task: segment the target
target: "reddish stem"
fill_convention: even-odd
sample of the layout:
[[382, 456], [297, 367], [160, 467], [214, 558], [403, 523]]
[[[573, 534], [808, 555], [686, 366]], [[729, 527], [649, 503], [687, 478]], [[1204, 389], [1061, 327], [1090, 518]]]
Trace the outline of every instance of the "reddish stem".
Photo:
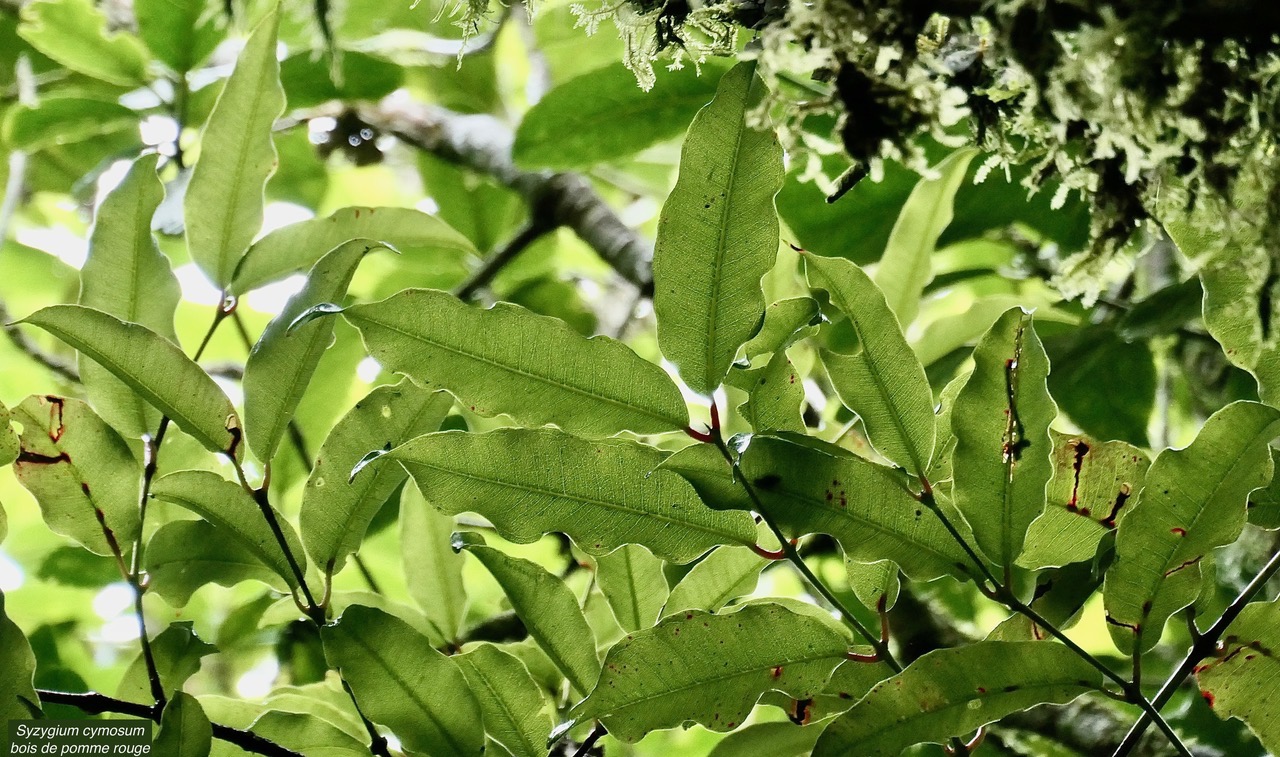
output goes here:
[[757, 544], [753, 544], [749, 546], [756, 554], [768, 560], [774, 561], [786, 559], [787, 555], [785, 549], [780, 549], [775, 551], [766, 549]]
[[718, 434], [721, 428], [720, 419], [716, 403], [712, 401], [709, 408], [710, 412], [711, 427], [711, 431]]
[[690, 427], [686, 427], [682, 430], [689, 436], [697, 441], [704, 443], [712, 443], [715, 441], [715, 437], [711, 434], [698, 431]]
[[864, 654], [853, 652], [847, 652], [845, 657], [849, 660], [860, 663], [875, 663], [880, 662], [880, 658], [878, 654], [874, 653], [868, 654]]

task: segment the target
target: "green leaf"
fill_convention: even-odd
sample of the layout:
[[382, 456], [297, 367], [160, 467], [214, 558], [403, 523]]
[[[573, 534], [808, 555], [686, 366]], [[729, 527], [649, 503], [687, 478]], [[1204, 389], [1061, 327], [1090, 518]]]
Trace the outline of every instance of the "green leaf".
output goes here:
[[8, 465], [17, 459], [21, 450], [21, 445], [18, 434], [11, 425], [11, 412], [4, 404], [0, 402], [0, 466]]
[[1046, 491], [1047, 505], [1044, 513], [1031, 524], [1019, 565], [1031, 568], [1056, 567], [1092, 559], [1104, 535], [1129, 513], [1132, 502], [1142, 488], [1150, 460], [1142, 450], [1121, 441], [1100, 442], [1090, 437], [1052, 432], [1054, 472]]
[[[164, 196], [163, 186], [156, 174], [157, 155], [151, 154], [138, 159], [123, 180], [103, 201], [98, 210], [90, 242], [89, 255], [81, 271], [80, 305], [96, 309], [127, 322], [140, 324], [175, 343], [174, 314], [181, 296], [180, 288], [167, 260], [160, 252], [151, 233], [151, 219]], [[82, 356], [79, 363], [82, 379], [90, 399], [107, 421], [122, 433], [133, 438], [156, 433], [160, 414], [127, 384], [98, 363]]]
[[912, 578], [925, 581], [943, 575], [964, 575], [971, 567], [970, 560], [950, 536], [936, 515], [917, 500], [908, 488], [906, 479], [898, 472], [854, 456], [836, 456], [776, 438], [757, 437], [742, 456], [741, 465], [747, 482], [755, 489], [763, 506], [791, 536], [823, 532], [837, 539], [848, 558], [861, 562], [893, 560]]
[[145, 570], [150, 580], [149, 587], [175, 607], [185, 607], [195, 591], [206, 584], [213, 583], [230, 587], [247, 580], [257, 580], [279, 591], [287, 591], [288, 584], [251, 549], [234, 534], [207, 521], [177, 521], [163, 525], [152, 535], [145, 552]]
[[762, 754], [767, 754], [771, 757], [807, 757], [811, 752], [826, 723], [818, 723], [799, 727], [789, 722], [761, 722], [739, 729], [718, 742], [707, 757], [757, 757]]
[[875, 275], [875, 283], [882, 291], [890, 308], [904, 327], [915, 320], [924, 288], [932, 279], [932, 257], [939, 238], [953, 218], [953, 202], [971, 161], [978, 151], [973, 148], [963, 148], [953, 153], [932, 169], [938, 176], [920, 180], [911, 191], [893, 227]]
[[702, 394], [711, 394], [722, 382], [740, 346], [759, 331], [766, 303], [759, 281], [774, 265], [779, 239], [779, 223], [773, 200], [783, 181], [782, 150], [772, 130], [758, 131], [747, 123], [747, 114], [757, 106], [766, 89], [756, 75], [754, 62], [743, 62], [724, 75], [714, 99], [694, 119], [682, 150], [680, 175], [662, 210], [654, 253], [654, 301], [659, 343], [664, 355], [676, 365], [689, 387]]
[[845, 566], [850, 588], [865, 607], [872, 610], [887, 610], [893, 608], [900, 592], [900, 584], [897, 565], [892, 561], [886, 560], [867, 563], [855, 561], [845, 557]]
[[36, 312], [21, 321], [44, 329], [106, 368], [210, 450], [239, 457], [240, 422], [230, 401], [209, 375], [187, 356], [172, 342], [144, 326], [126, 322], [96, 309], [73, 305], [55, 305]]
[[148, 57], [141, 43], [132, 35], [108, 32], [106, 15], [89, 0], [36, 0], [21, 6], [21, 22], [17, 33], [35, 49], [72, 70], [108, 83], [131, 87], [145, 84], [149, 79], [147, 72]]
[[655, 628], [632, 634], [609, 649], [599, 683], [587, 698], [573, 707], [569, 715], [577, 722], [599, 718], [611, 735], [625, 742], [635, 742], [651, 731], [678, 726], [691, 720], [720, 733], [741, 725], [762, 693], [776, 689], [800, 700], [820, 693], [835, 667], [845, 658], [849, 643], [846, 637], [823, 620], [794, 612], [777, 604], [755, 604], [721, 616], [694, 610], [666, 618]]
[[[72, 538], [96, 554], [111, 555], [117, 550], [126, 555], [139, 532], [138, 497], [142, 469], [123, 439], [80, 400], [51, 396], [28, 397], [13, 411], [13, 419], [22, 425], [21, 452], [14, 465], [16, 478], [35, 497], [47, 525], [55, 532]], [[116, 546], [108, 543], [103, 528], [110, 529]]]
[[237, 266], [262, 225], [265, 185], [275, 169], [277, 157], [271, 136], [276, 118], [282, 113], [286, 102], [279, 81], [279, 66], [276, 56], [279, 9], [274, 7], [259, 23], [241, 53], [234, 70], [220, 94], [201, 137], [200, 158], [192, 173], [184, 201], [186, 237], [191, 257], [218, 287], [226, 288], [231, 282]]
[[571, 433], [605, 436], [625, 429], [640, 433], [655, 433], [680, 429], [688, 424], [687, 408], [678, 388], [661, 368], [640, 358], [628, 346], [607, 337], [583, 338], [557, 319], [535, 315], [525, 309], [501, 303], [487, 310], [473, 307], [442, 291], [410, 289], [377, 303], [352, 306], [342, 311], [345, 318], [359, 329], [373, 357], [391, 370], [407, 374], [420, 383], [447, 389], [483, 417], [506, 413], [525, 426], [555, 423]]
[[[1280, 529], [1280, 477], [1273, 476], [1269, 484], [1264, 488], [1256, 490], [1250, 494], [1248, 506], [1248, 519], [1249, 523], [1260, 528], [1271, 530]], [[1280, 451], [1273, 448], [1272, 452], [1273, 470], [1280, 465]]]
[[313, 108], [334, 100], [353, 101], [363, 100], [375, 101], [393, 92], [403, 84], [404, 69], [392, 62], [357, 50], [343, 50], [338, 57], [339, 69], [335, 75], [332, 69], [332, 57], [315, 51], [305, 50], [285, 59], [280, 66], [280, 80], [291, 109]]
[[424, 257], [441, 250], [476, 255], [476, 250], [470, 241], [438, 218], [413, 209], [386, 207], [348, 207], [334, 211], [330, 216], [295, 223], [273, 231], [253, 244], [238, 265], [230, 289], [237, 293], [245, 292], [311, 266], [325, 253], [344, 242], [364, 238], [377, 240], [402, 253], [405, 259]]
[[727, 543], [754, 544], [756, 531], [750, 516], [742, 512], [716, 513], [702, 504], [693, 488], [676, 474], [656, 469], [664, 457], [660, 451], [628, 440], [584, 440], [555, 429], [501, 429], [483, 434], [452, 431], [422, 436], [395, 449], [386, 456], [403, 464], [431, 504], [450, 515], [470, 510], [485, 516], [505, 539], [527, 544], [550, 532], [565, 532], [586, 552], [598, 556], [625, 544], [642, 544], [660, 558], [685, 563], [717, 545]]
[[351, 478], [351, 472], [368, 452], [397, 446], [412, 438], [438, 429], [454, 401], [445, 392], [433, 392], [404, 380], [397, 384], [377, 387], [361, 400], [339, 421], [323, 444], [304, 490], [300, 518], [300, 527], [309, 554], [322, 569], [331, 574], [341, 569], [348, 555], [357, 552], [374, 517], [405, 479], [404, 470], [392, 465], [379, 466], [359, 477]]
[[455, 524], [453, 518], [442, 514], [430, 506], [414, 484], [408, 483], [403, 488], [400, 501], [400, 529], [404, 570], [409, 593], [430, 623], [437, 628], [442, 638], [454, 643], [460, 636], [464, 624], [467, 598], [462, 576], [463, 559], [450, 548]]
[[974, 351], [975, 368], [956, 399], [950, 422], [957, 441], [953, 454], [953, 494], [956, 506], [971, 526], [979, 548], [995, 565], [1012, 566], [1022, 550], [1029, 525], [1045, 510], [1046, 487], [1053, 470], [1049, 425], [1057, 413], [1046, 386], [1049, 364], [1042, 345], [1033, 328], [1031, 315], [1020, 308], [1011, 308], [991, 327]]
[[338, 245], [317, 262], [308, 275], [307, 283], [269, 324], [253, 348], [246, 363], [243, 383], [245, 395], [245, 420], [248, 443], [260, 460], [269, 461], [273, 459], [321, 358], [334, 339], [334, 322], [330, 319], [315, 319], [293, 328], [289, 327], [301, 313], [316, 304], [337, 301], [343, 298], [361, 260], [379, 244], [366, 240], [355, 240]]
[[133, 6], [138, 26], [138, 34], [154, 55], [177, 73], [190, 71], [205, 60], [223, 37], [221, 21], [225, 17], [218, 6], [207, 0], [134, 0]]
[[374, 609], [353, 605], [347, 609], [337, 623], [323, 627], [321, 633], [328, 663], [343, 675], [366, 717], [391, 729], [407, 749], [442, 756], [474, 757], [482, 752], [484, 741], [480, 707], [457, 663], [433, 648], [428, 640], [403, 621]]
[[[307, 757], [366, 757], [370, 754], [368, 745], [334, 724], [317, 715], [273, 710], [265, 713], [252, 724], [252, 732]], [[362, 735], [366, 741], [367, 735]]]
[[805, 397], [803, 379], [791, 362], [785, 350], [777, 350], [763, 368], [745, 370], [733, 369], [727, 382], [748, 392], [748, 400], [739, 407], [739, 412], [756, 433], [784, 431], [804, 433], [806, 429], [802, 415], [802, 409]]
[[198, 701], [193, 696], [177, 690], [168, 701], [163, 711], [159, 730], [152, 745], [152, 751], [157, 754], [171, 755], [173, 757], [208, 757], [212, 744], [212, 727]]
[[1196, 676], [1205, 698], [1220, 718], [1237, 718], [1244, 722], [1270, 753], [1280, 750], [1280, 725], [1274, 716], [1274, 682], [1279, 671], [1278, 661], [1273, 652], [1280, 644], [1280, 602], [1257, 602], [1246, 606], [1229, 628], [1220, 648], [1206, 661], [1196, 669]]
[[716, 84], [726, 67], [713, 59], [700, 66], [687, 66], [664, 74], [653, 89], [646, 92], [637, 86], [634, 73], [621, 62], [593, 70], [555, 87], [526, 112], [516, 132], [512, 155], [517, 164], [523, 167], [546, 167], [556, 169], [584, 169], [631, 155], [655, 143], [669, 139], [683, 133], [696, 113], [716, 93]]
[[1124, 653], [1142, 654], [1159, 642], [1167, 618], [1195, 600], [1200, 591], [1200, 560], [1212, 549], [1234, 542], [1244, 529], [1248, 493], [1267, 484], [1273, 472], [1269, 444], [1280, 432], [1280, 410], [1253, 402], [1235, 402], [1209, 417], [1193, 443], [1182, 450], [1164, 449], [1150, 466], [1144, 487], [1129, 513], [1120, 523], [1116, 539], [1116, 559], [1106, 574], [1104, 597], [1111, 638]]
[[4, 116], [2, 135], [9, 148], [31, 152], [58, 145], [86, 140], [127, 127], [135, 127], [139, 116], [131, 109], [112, 100], [60, 96], [43, 99], [32, 105], [14, 105]]
[[744, 356], [750, 361], [761, 355], [768, 354], [784, 349], [812, 331], [816, 332], [816, 326], [822, 322], [821, 312], [817, 301], [809, 297], [798, 297], [775, 301], [766, 308], [763, 322], [759, 332], [743, 345]]
[[771, 562], [744, 547], [719, 547], [694, 566], [671, 591], [661, 614], [665, 617], [688, 609], [698, 609], [717, 612], [735, 598], [746, 596], [754, 591], [761, 572]]
[[676, 473], [687, 480], [707, 506], [715, 510], [752, 510], [753, 504], [720, 451], [712, 444], [699, 443], [687, 446], [668, 456], [659, 467]]
[[1125, 343], [1110, 326], [1099, 326], [1081, 330], [1066, 338], [1048, 340], [1045, 345], [1054, 368], [1048, 379], [1049, 391], [1063, 412], [1082, 430], [1100, 439], [1118, 439], [1140, 446], [1148, 446], [1147, 427], [1155, 405], [1158, 378], [1152, 348], [1145, 342]]
[[922, 366], [911, 350], [880, 290], [860, 268], [845, 260], [806, 254], [804, 258], [810, 286], [827, 290], [833, 305], [847, 316], [860, 342], [859, 352], [848, 355], [823, 350], [822, 359], [835, 389], [844, 404], [861, 417], [871, 443], [880, 454], [917, 475], [927, 470], [934, 451], [936, 434], [931, 391]]
[[490, 644], [482, 644], [466, 653], [452, 658], [460, 667], [479, 703], [486, 733], [515, 757], [546, 757], [548, 738], [553, 726], [551, 713], [555, 709], [546, 691], [534, 681], [524, 664], [517, 658]]
[[656, 622], [668, 596], [669, 589], [662, 567], [662, 562], [642, 547], [634, 545], [625, 545], [610, 553], [598, 557], [596, 561], [597, 581], [619, 624], [626, 631], [634, 631], [651, 627]]
[[[193, 621], [178, 621], [171, 624], [151, 640], [150, 645], [156, 668], [164, 692], [180, 691], [188, 679], [201, 669], [202, 658], [217, 653], [217, 648], [201, 639], [195, 632]], [[117, 696], [128, 701], [153, 703], [147, 665], [143, 655], [139, 653], [127, 670], [117, 690]]]
[[880, 684], [826, 729], [813, 751], [813, 757], [833, 757], [854, 754], [867, 757], [895, 757], [906, 747], [920, 743], [945, 743], [949, 738], [963, 736], [1006, 715], [1044, 703], [1065, 703], [1102, 685], [1101, 674], [1065, 646], [1049, 642], [986, 642], [931, 652], [912, 663], [905, 671]]
[[[175, 504], [200, 516], [217, 527], [235, 535], [262, 563], [269, 567], [292, 588], [298, 588], [298, 581], [283, 550], [275, 538], [257, 502], [239, 485], [209, 471], [184, 470], [166, 475], [154, 481], [151, 494], [154, 498]], [[306, 568], [306, 557], [296, 532], [277, 512], [276, 517], [291, 553], [304, 573]]]
[[33, 685], [36, 661], [30, 645], [22, 631], [5, 613], [5, 594], [0, 590], [0, 717], [7, 722], [13, 719], [29, 719], [32, 715], [32, 709], [38, 706], [39, 700]]
[[600, 672], [600, 662], [596, 652], [595, 639], [576, 597], [563, 581], [534, 562], [510, 556], [495, 548], [485, 545], [483, 538], [473, 532], [455, 535], [455, 548], [467, 550], [480, 561], [499, 583], [516, 614], [522, 620], [530, 635], [579, 692], [590, 692]]

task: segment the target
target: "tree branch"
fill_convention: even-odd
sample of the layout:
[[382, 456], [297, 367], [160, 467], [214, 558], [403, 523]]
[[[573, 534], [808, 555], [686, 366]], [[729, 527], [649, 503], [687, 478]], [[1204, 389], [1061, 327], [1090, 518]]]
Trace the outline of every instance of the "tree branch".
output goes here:
[[461, 115], [440, 107], [392, 96], [375, 105], [358, 109], [360, 118], [375, 128], [446, 161], [487, 175], [521, 195], [534, 208], [544, 208], [553, 222], [571, 229], [625, 279], [647, 293], [652, 289], [652, 245], [626, 226], [583, 177], [578, 174], [523, 170], [512, 161], [513, 134], [505, 124], [489, 115]]
[[[36, 690], [42, 702], [72, 706], [88, 714], [114, 713], [128, 715], [159, 723], [159, 711], [148, 705], [118, 699], [94, 692], [74, 693], [40, 689]], [[214, 723], [212, 727], [214, 738], [233, 744], [248, 752], [269, 757], [302, 757], [304, 756], [250, 731], [237, 729]]]

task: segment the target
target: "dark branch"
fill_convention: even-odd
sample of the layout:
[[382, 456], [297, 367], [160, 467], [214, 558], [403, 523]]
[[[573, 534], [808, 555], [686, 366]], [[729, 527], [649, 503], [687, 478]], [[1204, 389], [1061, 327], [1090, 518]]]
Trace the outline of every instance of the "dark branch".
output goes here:
[[[94, 692], [75, 693], [46, 690], [37, 690], [41, 702], [72, 706], [88, 714], [114, 713], [127, 715], [159, 722], [160, 710], [155, 706], [125, 701]], [[233, 744], [248, 752], [269, 757], [304, 757], [298, 753], [277, 744], [252, 732], [218, 724], [212, 724], [214, 738]]]
[[571, 229], [625, 279], [645, 291], [651, 290], [652, 245], [626, 226], [583, 177], [576, 174], [522, 170], [514, 164], [511, 154], [513, 139], [510, 129], [496, 118], [486, 115], [461, 115], [446, 109], [393, 96], [374, 106], [359, 109], [360, 118], [379, 131], [392, 134], [405, 142], [444, 160], [489, 176], [521, 195], [534, 208], [544, 208], [553, 222]]
[[534, 242], [545, 234], [553, 230], [557, 224], [549, 218], [539, 218], [538, 208], [531, 208], [531, 219], [517, 233], [513, 238], [496, 250], [472, 276], [457, 289], [456, 296], [464, 300], [471, 299], [481, 289], [488, 285], [501, 270]]

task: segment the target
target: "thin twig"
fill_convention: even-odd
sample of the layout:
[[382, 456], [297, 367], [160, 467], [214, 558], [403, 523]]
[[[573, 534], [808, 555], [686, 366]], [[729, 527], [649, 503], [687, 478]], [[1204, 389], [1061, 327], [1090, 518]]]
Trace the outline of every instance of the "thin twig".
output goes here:
[[501, 270], [534, 242], [555, 228], [555, 223], [548, 219], [540, 219], [536, 208], [532, 209], [533, 216], [510, 240], [496, 250], [472, 276], [455, 291], [455, 295], [461, 299], [466, 300], [473, 298], [478, 291], [488, 285]]
[[[76, 693], [37, 689], [41, 702], [71, 706], [87, 714], [113, 713], [127, 715], [160, 722], [160, 712], [147, 705], [118, 699], [94, 692]], [[213, 723], [213, 738], [233, 744], [248, 752], [269, 757], [305, 757], [299, 753], [284, 747], [253, 732]]]
[[1167, 704], [1183, 681], [1192, 674], [1196, 665], [1215, 651], [1218, 642], [1230, 625], [1280, 568], [1280, 552], [1276, 552], [1258, 573], [1241, 591], [1209, 629], [1199, 635], [1186, 656], [1178, 667], [1165, 682], [1152, 702], [1155, 712], [1154, 716], [1146, 710], [1130, 730], [1114, 753], [1113, 757], [1125, 757], [1135, 748], [1147, 727], [1154, 721], [1159, 725], [1158, 710]]
[[597, 723], [575, 752], [573, 757], [587, 757], [599, 739], [603, 737], [607, 732], [603, 724]]

